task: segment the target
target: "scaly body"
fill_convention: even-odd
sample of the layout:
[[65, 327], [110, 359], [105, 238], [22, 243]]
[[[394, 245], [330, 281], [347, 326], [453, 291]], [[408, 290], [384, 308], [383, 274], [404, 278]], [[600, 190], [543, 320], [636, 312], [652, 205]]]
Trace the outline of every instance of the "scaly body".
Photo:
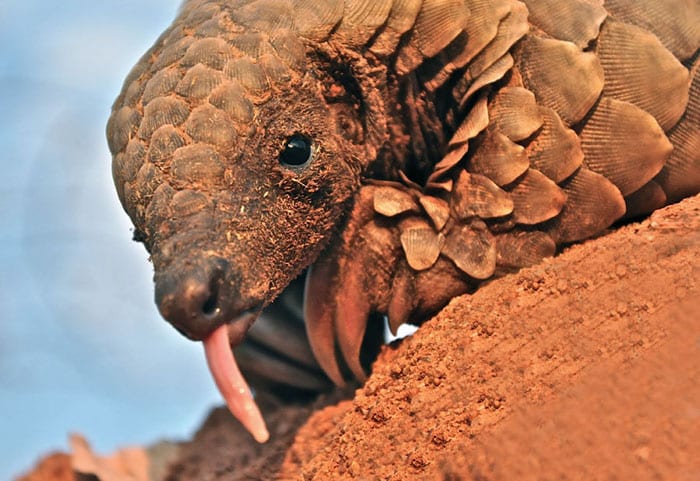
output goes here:
[[[223, 1], [190, 1], [130, 74], [113, 108], [107, 131], [118, 195], [153, 258], [157, 301], [162, 315], [190, 339], [205, 340], [212, 368], [220, 386], [235, 364], [221, 355], [228, 336], [245, 371], [261, 384], [320, 389], [328, 381], [316, 364], [336, 383], [366, 374], [360, 359], [363, 341], [386, 314], [392, 329], [405, 322], [420, 323], [455, 296], [473, 290], [484, 280], [532, 264], [555, 253], [559, 246], [597, 235], [621, 218], [640, 215], [700, 190], [700, 4], [695, 0], [549, 0]], [[304, 271], [306, 286], [302, 305], [299, 275]], [[246, 403], [229, 395], [229, 404]]]

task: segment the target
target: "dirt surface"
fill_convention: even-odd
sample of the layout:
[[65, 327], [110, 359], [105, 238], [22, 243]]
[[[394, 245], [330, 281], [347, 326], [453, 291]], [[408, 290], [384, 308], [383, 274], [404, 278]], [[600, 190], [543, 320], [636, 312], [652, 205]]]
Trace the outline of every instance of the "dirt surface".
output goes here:
[[700, 196], [659, 211], [642, 223], [628, 225], [608, 235], [571, 248], [555, 259], [484, 286], [474, 295], [457, 298], [412, 337], [383, 351], [367, 384], [355, 392], [352, 399], [339, 402], [340, 392], [304, 407], [285, 407], [263, 400], [262, 406], [271, 429], [272, 442], [258, 446], [223, 410], [215, 411], [169, 471], [168, 481], [268, 479], [466, 480], [525, 479], [657, 479], [700, 480], [700, 281]]

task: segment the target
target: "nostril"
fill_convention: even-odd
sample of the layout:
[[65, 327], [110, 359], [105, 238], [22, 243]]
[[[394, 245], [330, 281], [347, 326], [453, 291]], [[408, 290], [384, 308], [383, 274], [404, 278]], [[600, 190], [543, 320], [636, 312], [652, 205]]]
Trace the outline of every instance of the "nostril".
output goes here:
[[214, 318], [221, 312], [221, 308], [219, 303], [218, 288], [218, 284], [215, 284], [212, 288], [209, 295], [204, 302], [202, 306], [202, 312], [206, 318]]

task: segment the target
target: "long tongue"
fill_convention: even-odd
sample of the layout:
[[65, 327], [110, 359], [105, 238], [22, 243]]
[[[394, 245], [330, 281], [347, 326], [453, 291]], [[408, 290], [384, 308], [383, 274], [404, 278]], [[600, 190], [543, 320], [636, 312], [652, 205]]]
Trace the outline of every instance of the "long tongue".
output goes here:
[[216, 384], [230, 411], [252, 435], [257, 442], [264, 443], [269, 439], [269, 434], [261, 414], [254, 400], [251, 392], [237, 365], [231, 349], [226, 325], [222, 325], [213, 332], [203, 342], [206, 358], [211, 372]]

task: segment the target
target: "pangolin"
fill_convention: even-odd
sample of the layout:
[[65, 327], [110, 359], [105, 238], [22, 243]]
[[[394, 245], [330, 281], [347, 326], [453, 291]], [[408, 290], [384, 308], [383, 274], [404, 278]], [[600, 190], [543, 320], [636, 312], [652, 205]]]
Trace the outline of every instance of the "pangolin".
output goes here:
[[393, 332], [403, 323], [420, 324], [455, 296], [473, 291], [483, 281], [536, 263], [565, 245], [597, 235], [620, 219], [639, 216], [700, 190], [700, 1], [691, 0], [187, 0], [174, 21], [129, 73], [106, 128], [117, 192], [154, 264], [155, 298], [161, 314], [186, 337], [203, 341], [213, 376], [232, 411], [260, 442], [268, 433], [237, 365], [256, 386], [293, 386], [311, 391], [366, 375], [366, 356], [381, 339], [385, 318]]

